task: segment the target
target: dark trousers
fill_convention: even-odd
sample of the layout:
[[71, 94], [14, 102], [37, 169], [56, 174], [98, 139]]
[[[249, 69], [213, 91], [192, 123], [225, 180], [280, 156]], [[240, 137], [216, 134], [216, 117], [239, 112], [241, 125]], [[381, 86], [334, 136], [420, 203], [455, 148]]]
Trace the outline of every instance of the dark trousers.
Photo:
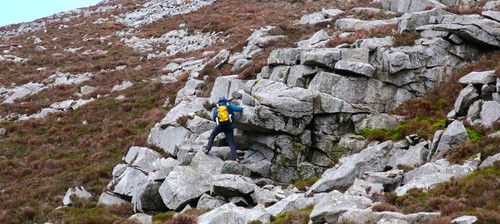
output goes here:
[[233, 160], [237, 160], [238, 156], [236, 150], [236, 145], [234, 141], [234, 135], [233, 130], [231, 127], [227, 126], [216, 126], [213, 130], [209, 138], [209, 141], [207, 146], [207, 150], [210, 151], [213, 144], [215, 138], [219, 133], [224, 132], [227, 142], [231, 150], [231, 152]]

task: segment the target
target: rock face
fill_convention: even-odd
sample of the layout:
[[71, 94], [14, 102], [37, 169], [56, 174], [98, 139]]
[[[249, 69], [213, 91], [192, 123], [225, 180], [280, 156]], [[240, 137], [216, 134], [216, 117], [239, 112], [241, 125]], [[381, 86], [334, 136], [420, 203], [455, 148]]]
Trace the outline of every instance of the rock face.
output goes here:
[[[158, 81], [170, 83], [184, 73], [190, 72], [185, 86], [178, 92], [174, 106], [151, 130], [147, 142], [169, 153], [173, 158], [165, 158], [159, 153], [145, 147], [132, 147], [124, 158], [124, 162], [113, 169], [113, 180], [107, 188], [119, 199], [131, 199], [136, 211], [181, 211], [195, 206], [199, 209], [214, 209], [198, 218], [197, 223], [270, 223], [270, 217], [313, 206], [310, 223], [335, 223], [345, 221], [360, 223], [424, 223], [441, 215], [437, 213], [402, 214], [395, 212], [375, 212], [369, 207], [373, 205], [370, 197], [394, 190], [400, 197], [413, 188], [429, 189], [439, 183], [468, 175], [475, 170], [481, 161], [477, 158], [460, 165], [454, 165], [442, 159], [448, 150], [470, 139], [462, 121], [489, 127], [500, 119], [499, 81], [494, 71], [474, 72], [459, 80], [464, 86], [448, 119], [454, 120], [445, 130], [437, 131], [432, 142], [412, 134], [401, 141], [370, 142], [358, 134], [364, 129], [395, 129], [404, 118], [388, 113], [410, 98], [421, 96], [459, 68], [476, 59], [489, 47], [500, 47], [498, 12], [484, 12], [480, 15], [455, 15], [441, 9], [458, 1], [438, 0], [381, 0], [384, 9], [406, 14], [399, 18], [367, 21], [353, 18], [337, 18], [343, 11], [327, 9], [302, 17], [299, 24], [335, 23], [337, 29], [350, 32], [397, 24], [399, 32], [418, 31], [421, 37], [409, 46], [394, 47], [396, 40], [392, 37], [360, 39], [351, 44], [344, 44], [328, 48], [323, 46], [333, 38], [323, 29], [297, 43], [298, 48], [281, 48], [272, 50], [265, 65], [254, 80], [239, 80], [237, 75], [216, 77], [209, 99], [196, 97], [208, 76], [197, 77], [204, 65], [220, 69], [227, 64], [234, 74], [252, 64], [253, 57], [284, 36], [272, 36], [274, 27], [262, 27], [253, 31], [242, 51], [231, 54], [229, 50], [222, 50], [208, 63], [203, 59], [185, 62], [175, 60], [166, 65], [163, 70], [170, 73]], [[216, 102], [221, 96], [244, 108], [243, 112], [234, 114], [235, 138], [242, 165], [230, 160], [230, 152], [221, 134], [215, 140], [213, 150], [207, 155], [201, 152], [215, 124], [208, 118], [211, 114], [207, 105]], [[182, 52], [182, 41], [193, 42], [200, 46], [207, 46], [202, 37], [193, 37], [184, 30], [174, 30], [161, 37], [147, 40], [127, 39], [122, 40], [137, 50], [148, 52], [159, 41], [170, 40], [181, 43], [148, 58]], [[139, 10], [132, 14], [121, 14], [122, 21], [138, 26], [157, 20]], [[305, 192], [292, 188], [285, 189], [273, 185], [286, 185], [311, 177], [322, 177]], [[183, 13], [214, 1], [178, 1], [178, 7], [187, 11], [171, 11], [171, 13]], [[358, 8], [352, 12], [375, 14], [384, 13], [380, 9]], [[153, 1], [148, 4], [165, 7], [171, 3]], [[486, 166], [496, 160], [496, 156], [483, 161]], [[406, 173], [401, 166], [415, 168]], [[58, 108], [68, 108], [65, 102], [59, 104]], [[210, 34], [206, 38], [215, 38], [218, 34]], [[164, 13], [168, 9], [157, 9]]]

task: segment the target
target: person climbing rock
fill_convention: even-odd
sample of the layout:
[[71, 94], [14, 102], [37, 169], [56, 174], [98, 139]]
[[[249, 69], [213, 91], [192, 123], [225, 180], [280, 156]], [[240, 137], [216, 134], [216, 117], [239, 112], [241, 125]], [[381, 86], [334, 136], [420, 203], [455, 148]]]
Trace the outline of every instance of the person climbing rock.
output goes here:
[[232, 120], [233, 112], [239, 112], [244, 111], [242, 107], [232, 104], [228, 103], [228, 101], [224, 96], [218, 100], [217, 106], [213, 108], [212, 113], [213, 119], [216, 123], [216, 126], [210, 135], [208, 145], [203, 148], [203, 153], [208, 154], [213, 144], [215, 138], [219, 133], [224, 132], [227, 142], [231, 150], [232, 157], [236, 162], [240, 163], [237, 153], [236, 149], [236, 145], [234, 141], [234, 135], [233, 131], [234, 127]]

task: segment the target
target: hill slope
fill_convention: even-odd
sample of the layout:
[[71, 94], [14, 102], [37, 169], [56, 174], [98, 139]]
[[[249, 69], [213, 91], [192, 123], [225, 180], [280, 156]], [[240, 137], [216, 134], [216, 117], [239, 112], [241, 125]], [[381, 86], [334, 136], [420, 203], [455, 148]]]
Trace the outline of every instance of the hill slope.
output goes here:
[[[150, 133], [163, 130], [157, 126], [182, 126], [178, 116], [169, 121], [165, 115], [184, 100], [194, 96], [216, 98], [217, 77], [235, 74], [242, 80], [254, 80], [259, 72], [260, 88], [267, 88], [262, 68], [266, 66], [274, 72], [267, 77], [281, 83], [277, 68], [286, 64], [272, 59], [275, 48], [295, 48], [299, 40], [306, 40], [322, 28], [327, 36], [317, 42], [305, 43], [306, 48], [333, 47], [371, 37], [394, 36], [394, 47], [411, 45], [399, 51], [413, 56], [408, 65], [389, 65], [388, 73], [373, 73], [374, 80], [363, 77], [361, 83], [383, 80], [370, 88], [373, 95], [350, 100], [349, 89], [332, 95], [347, 102], [340, 113], [359, 115], [390, 111], [400, 105], [404, 105], [394, 112], [410, 119], [395, 141], [412, 133], [431, 139], [435, 130], [445, 127], [432, 125], [446, 118], [456, 99], [448, 94], [456, 95], [462, 89], [455, 80], [472, 71], [499, 70], [497, 46], [491, 46], [489, 40], [472, 37], [468, 39], [450, 35], [442, 38], [449, 42], [418, 41], [424, 34], [439, 33], [439, 28], [399, 34], [394, 18], [400, 18], [401, 14], [381, 11], [350, 10], [355, 7], [382, 5], [368, 1], [237, 1], [229, 0], [207, 1], [147, 1], [118, 0], [102, 2], [96, 6], [60, 14], [23, 24], [0, 27], [0, 93], [3, 101], [0, 107], [0, 116], [7, 135], [0, 138], [0, 198], [1, 204], [0, 223], [37, 223], [49, 221], [56, 223], [103, 223], [122, 222], [134, 213], [131, 205], [105, 207], [96, 206], [99, 196], [113, 178], [112, 171], [131, 146], [147, 146], [168, 157], [177, 154], [174, 150], [162, 146], [171, 140], [151, 140]], [[260, 132], [291, 136], [281, 138], [285, 144], [296, 141], [296, 137], [308, 132], [313, 141], [299, 145], [314, 144], [309, 154], [303, 155], [316, 171], [307, 174], [318, 177], [337, 162], [341, 154], [354, 154], [346, 151], [329, 151], [343, 135], [357, 130], [350, 124], [334, 126], [330, 123], [345, 122], [343, 115], [333, 118], [322, 116], [333, 108], [324, 107], [309, 114], [299, 110], [290, 110], [305, 101], [281, 105], [271, 98], [278, 98], [285, 102], [297, 102], [279, 84], [272, 84], [269, 92], [253, 91], [250, 98], [289, 117], [302, 119], [297, 126], [282, 128], [252, 121], [253, 114], [244, 114], [239, 128], [252, 134], [243, 135], [242, 139]], [[73, 207], [57, 210], [67, 189], [82, 185], [93, 195], [91, 199], [73, 202]], [[299, 25], [302, 16], [319, 11], [323, 8], [345, 10], [343, 14], [311, 24]], [[332, 71], [359, 78], [359, 70], [352, 68], [349, 59], [344, 67], [324, 68], [320, 61], [329, 54], [310, 59], [311, 65], [319, 66], [325, 77]], [[293, 168], [276, 171], [274, 177], [284, 177], [279, 182], [293, 182], [306, 178]], [[260, 49], [251, 51], [252, 41], [246, 39], [261, 29], [269, 39], [257, 45]], [[365, 64], [378, 64], [385, 68], [384, 55], [361, 59]], [[342, 17], [376, 22], [350, 26], [350, 20], [344, 20], [346, 28], [338, 22]], [[410, 70], [419, 80], [395, 80], [390, 75], [397, 76]], [[433, 90], [432, 95], [402, 104], [404, 100], [424, 95], [436, 86], [446, 91]], [[464, 41], [461, 47], [449, 46], [444, 54], [439, 47], [454, 41]], [[455, 155], [459, 160], [481, 150], [472, 146], [461, 155]], [[330, 87], [327, 78], [316, 83], [318, 92]], [[357, 42], [339, 51], [357, 56], [348, 49], [368, 43]], [[455, 77], [437, 86], [439, 79], [428, 74]], [[380, 135], [367, 133], [369, 139], [387, 140], [386, 132]], [[438, 46], [436, 52], [409, 47], [414, 46]], [[379, 92], [386, 88], [404, 87], [409, 91]], [[418, 68], [418, 59], [424, 51], [427, 65]], [[394, 196], [391, 202], [404, 209], [402, 200]], [[226, 49], [233, 58], [215, 57]], [[280, 162], [296, 163], [301, 157], [294, 157], [291, 162], [280, 157]], [[490, 134], [496, 130], [494, 126], [482, 134]], [[395, 52], [388, 61], [399, 60]], [[273, 88], [282, 88], [284, 92], [274, 93]], [[453, 71], [454, 66], [462, 69], [461, 73]], [[494, 145], [496, 141], [476, 144]], [[498, 153], [498, 149], [493, 149], [488, 155]], [[440, 61], [435, 55], [448, 57]], [[242, 148], [249, 143], [237, 142]], [[187, 88], [195, 82], [197, 88]], [[314, 83], [310, 77], [305, 83]], [[276, 26], [266, 30], [265, 26]], [[239, 58], [237, 52], [246, 57]], [[391, 93], [400, 98], [392, 98]], [[420, 212], [416, 209], [407, 212]]]

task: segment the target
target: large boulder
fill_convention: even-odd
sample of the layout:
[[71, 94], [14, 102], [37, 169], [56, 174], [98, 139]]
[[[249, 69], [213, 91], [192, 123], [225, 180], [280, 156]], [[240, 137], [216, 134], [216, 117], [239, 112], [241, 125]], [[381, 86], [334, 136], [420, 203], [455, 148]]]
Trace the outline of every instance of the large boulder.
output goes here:
[[417, 167], [425, 163], [427, 159], [429, 152], [429, 144], [426, 140], [414, 146], [410, 146], [408, 150], [400, 149], [396, 150], [389, 160], [388, 166], [395, 168], [401, 165], [408, 167]]
[[273, 81], [286, 83], [290, 69], [290, 66], [277, 66], [273, 68], [270, 76], [269, 79]]
[[[237, 117], [234, 121], [237, 128], [246, 131], [254, 132], [271, 133], [285, 132], [294, 135], [298, 135], [302, 134], [306, 127], [310, 122], [313, 116], [306, 116], [299, 118], [287, 117], [280, 113], [275, 111], [267, 106], [260, 105], [255, 107], [245, 107], [240, 117]], [[312, 104], [311, 106], [311, 114], [312, 112]], [[288, 102], [283, 104], [289, 104]]]
[[397, 212], [391, 212], [387, 211], [379, 212], [374, 212], [370, 207], [365, 209], [352, 209], [346, 212], [339, 217], [338, 222], [351, 222], [357, 224], [371, 223], [386, 224], [409, 224], [428, 223], [432, 220], [442, 217], [440, 212], [424, 212], [405, 214]]
[[194, 116], [194, 118], [187, 121], [186, 128], [190, 130], [193, 133], [198, 135], [203, 133], [207, 131], [210, 131], [214, 129], [216, 125], [216, 123], [212, 121], [198, 116]]
[[384, 112], [391, 110], [402, 102], [398, 102], [397, 98], [398, 96], [398, 88], [392, 85], [387, 84], [376, 79], [371, 79], [367, 77], [357, 76], [356, 77], [344, 76], [337, 74], [325, 72], [319, 72], [312, 80], [308, 88], [312, 90], [331, 95], [347, 102], [351, 104], [360, 104], [360, 107], [365, 107], [367, 111], [370, 108], [375, 111]]
[[311, 195], [315, 193], [323, 192], [327, 192], [335, 189], [340, 190], [345, 190], [353, 183], [356, 178], [360, 178], [365, 172], [372, 171], [378, 172], [384, 170], [388, 162], [390, 152], [393, 146], [393, 141], [386, 141], [386, 142], [373, 146], [369, 147], [358, 153], [341, 159], [338, 167], [329, 169], [322, 175], [321, 179], [311, 186], [306, 195]]
[[224, 161], [220, 158], [212, 154], [212, 150], [208, 155], [205, 155], [202, 151], [198, 151], [194, 156], [191, 161], [190, 165], [193, 169], [212, 174], [212, 175], [216, 175], [220, 174], [224, 163]]
[[459, 79], [460, 84], [483, 84], [481, 85], [493, 83], [497, 82], [496, 77], [495, 70], [490, 70], [488, 71], [476, 72], [472, 72], [466, 75]]
[[266, 208], [267, 212], [274, 216], [278, 216], [278, 215], [288, 211], [295, 210], [301, 210], [314, 203], [314, 198], [310, 197], [305, 198], [304, 194], [293, 194], [271, 206]]
[[224, 205], [226, 203], [223, 199], [210, 196], [209, 194], [203, 194], [199, 200], [197, 204], [197, 205], [196, 209], [207, 210], [211, 210]]
[[118, 205], [129, 204], [130, 202], [125, 200], [121, 198], [116, 195], [112, 194], [111, 192], [105, 191], [100, 196], [97, 204], [100, 205], [107, 205], [105, 206], [112, 205]]
[[197, 222], [199, 224], [218, 224], [222, 223], [241, 224], [246, 224], [252, 221], [259, 221], [264, 224], [269, 224], [271, 215], [265, 211], [262, 207], [257, 206], [252, 209], [248, 209], [241, 207], [239, 207], [231, 203], [229, 203], [224, 205], [202, 215], [198, 217]]
[[279, 200], [277, 194], [268, 189], [264, 189], [259, 187], [256, 187], [251, 195], [254, 202], [257, 204], [264, 205], [262, 206], [268, 207], [278, 202]]
[[476, 90], [472, 84], [469, 84], [466, 88], [462, 89], [454, 105], [454, 109], [457, 116], [461, 116], [466, 115], [470, 105], [476, 100], [479, 99], [479, 95]]
[[229, 98], [231, 97], [232, 91], [230, 90], [236, 91], [243, 86], [242, 81], [237, 79], [237, 75], [232, 75], [230, 76], [221, 76], [216, 79], [210, 95], [211, 96], [209, 100], [211, 103], [215, 103], [219, 100], [218, 99], [222, 97]]
[[313, 100], [313, 95], [312, 91], [306, 89], [294, 87], [287, 87], [286, 84], [278, 82], [274, 82], [267, 80], [261, 80], [252, 90], [252, 95], [256, 97], [260, 104], [266, 106], [287, 117], [296, 118], [300, 118], [312, 115], [313, 110], [312, 106]]
[[500, 161], [500, 153], [498, 153], [492, 156], [487, 157], [484, 161], [481, 162], [480, 167], [480, 168], [484, 168], [489, 166], [493, 166], [497, 161]]
[[337, 223], [339, 217], [345, 212], [352, 209], [364, 209], [372, 205], [372, 201], [367, 198], [359, 196], [354, 196], [347, 194], [343, 194], [335, 190], [329, 193], [315, 205], [310, 215], [311, 221], [314, 223]]
[[318, 67], [314, 66], [297, 65], [291, 67], [287, 77], [286, 84], [291, 87], [296, 87], [307, 88], [311, 80], [314, 76], [319, 70]]
[[211, 190], [212, 176], [207, 173], [193, 168], [188, 166], [177, 166], [169, 175], [162, 184], [159, 189], [160, 194], [164, 202], [167, 207], [172, 210], [180, 210], [186, 205], [190, 203], [199, 198], [202, 194]]
[[341, 59], [341, 50], [336, 48], [323, 48], [319, 49], [315, 49], [310, 51], [300, 53], [300, 61], [303, 65], [314, 66], [318, 66], [333, 69], [336, 61], [342, 60]]
[[299, 56], [302, 52], [306, 52], [311, 50], [310, 49], [300, 48], [278, 48], [280, 49], [273, 50], [270, 54], [268, 58], [268, 64], [271, 65], [294, 65], [298, 64], [299, 60]]
[[159, 189], [162, 183], [161, 182], [151, 181], [135, 188], [132, 198], [132, 203], [134, 206], [134, 211], [137, 212], [160, 211], [166, 211], [167, 209], [163, 201], [159, 192]]
[[345, 113], [352, 113], [357, 112], [360, 110], [354, 108], [352, 105], [341, 99], [335, 97], [328, 94], [322, 93], [316, 93], [314, 97], [313, 113], [316, 114], [322, 114]]
[[192, 98], [194, 99], [182, 101], [169, 111], [165, 117], [159, 122], [160, 126], [164, 129], [168, 127], [169, 126], [180, 126], [180, 124], [178, 124], [177, 119], [183, 116], [189, 116], [193, 115], [197, 112], [201, 112], [205, 113], [206, 111], [203, 106], [207, 101], [205, 98]]
[[453, 219], [451, 223], [456, 224], [475, 224], [478, 219], [477, 217], [473, 216], [460, 216], [460, 217]]
[[367, 172], [363, 174], [362, 179], [368, 182], [374, 183], [378, 183], [382, 184], [386, 192], [391, 191], [397, 188], [401, 183], [403, 179], [403, 170], [400, 170], [395, 169], [385, 172]]
[[406, 194], [409, 190], [413, 188], [417, 188], [422, 189], [426, 191], [438, 184], [449, 180], [452, 178], [460, 178], [468, 175], [474, 171], [479, 164], [480, 160], [479, 158], [475, 158], [461, 165], [455, 165], [451, 164], [444, 159], [438, 160], [435, 162], [427, 163], [404, 174], [403, 181], [404, 185], [399, 187], [395, 190], [396, 194], [399, 196]]
[[357, 62], [345, 61], [341, 60], [336, 63], [334, 67], [337, 72], [345, 72], [364, 76], [368, 77], [372, 77], [374, 74], [376, 70], [376, 68], [371, 65], [366, 63]]
[[455, 120], [450, 124], [442, 135], [436, 148], [436, 151], [433, 157], [432, 156], [432, 161], [436, 161], [438, 159], [442, 159], [446, 152], [447, 152], [454, 146], [460, 145], [461, 144], [469, 140], [469, 137], [467, 132], [464, 126], [461, 121]]
[[308, 48], [321, 47], [325, 46], [328, 41], [330, 38], [330, 37], [326, 31], [322, 30], [321, 30], [312, 35], [310, 38], [306, 40], [300, 41], [297, 43], [298, 47], [304, 48]]
[[148, 143], [156, 146], [162, 148], [166, 152], [170, 153], [170, 154], [175, 156], [177, 155], [179, 146], [183, 143], [184, 139], [188, 138], [192, 134], [189, 130], [183, 127], [174, 127], [170, 126], [164, 129], [159, 126], [160, 125], [156, 125], [152, 128], [148, 137]]
[[131, 147], [126, 155], [123, 159], [125, 162], [131, 166], [149, 173], [153, 171], [153, 165], [155, 161], [160, 159], [164, 157], [161, 154], [146, 147], [140, 147], [134, 146], [132, 147]]
[[250, 178], [238, 175], [230, 174], [221, 174], [219, 175], [215, 175], [212, 183], [213, 191], [215, 194], [223, 196], [227, 198], [238, 196], [245, 196], [249, 195], [253, 192], [255, 187], [257, 187], [253, 181]]
[[480, 116], [483, 122], [483, 126], [489, 127], [493, 125], [496, 122], [500, 120], [500, 103], [496, 101], [485, 101], [483, 105], [482, 104], [482, 109], [480, 113]]
[[112, 189], [112, 192], [118, 194], [125, 196], [129, 196], [132, 197], [135, 189], [137, 187], [146, 184], [144, 183], [149, 183], [149, 180], [147, 176], [141, 171], [137, 169], [131, 167], [127, 167], [125, 171], [116, 179], [111, 182], [108, 186], [109, 189]]

